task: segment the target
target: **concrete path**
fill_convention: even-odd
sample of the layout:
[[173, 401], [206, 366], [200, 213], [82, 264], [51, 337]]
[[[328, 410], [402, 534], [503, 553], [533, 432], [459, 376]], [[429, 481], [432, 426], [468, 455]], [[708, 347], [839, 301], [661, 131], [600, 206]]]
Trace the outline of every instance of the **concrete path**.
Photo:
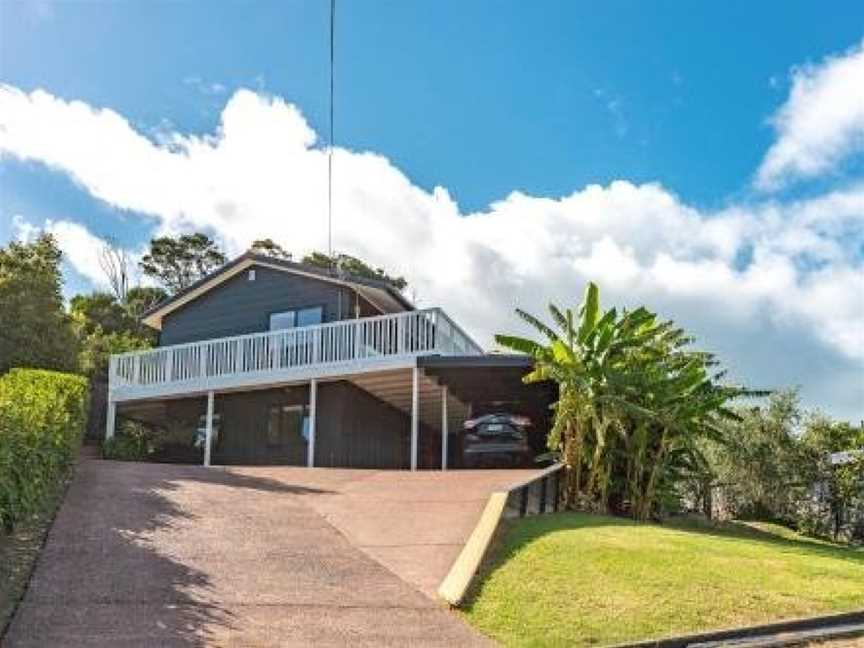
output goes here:
[[434, 599], [434, 592], [473, 527], [490, 491], [519, 479], [532, 471], [398, 472], [290, 468], [214, 468], [83, 460], [53, 527], [28, 590], [5, 639], [5, 646], [198, 646], [391, 645], [468, 646], [487, 642]]

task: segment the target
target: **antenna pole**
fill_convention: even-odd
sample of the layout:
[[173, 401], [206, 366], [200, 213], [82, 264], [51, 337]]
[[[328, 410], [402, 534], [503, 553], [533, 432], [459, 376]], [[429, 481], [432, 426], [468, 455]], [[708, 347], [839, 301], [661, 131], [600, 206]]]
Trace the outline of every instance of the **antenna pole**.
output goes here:
[[329, 69], [330, 73], [329, 98], [329, 136], [328, 159], [328, 256], [332, 260], [333, 256], [332, 233], [332, 185], [333, 163], [334, 129], [334, 52], [335, 21], [336, 0], [331, 0], [330, 5], [330, 65]]

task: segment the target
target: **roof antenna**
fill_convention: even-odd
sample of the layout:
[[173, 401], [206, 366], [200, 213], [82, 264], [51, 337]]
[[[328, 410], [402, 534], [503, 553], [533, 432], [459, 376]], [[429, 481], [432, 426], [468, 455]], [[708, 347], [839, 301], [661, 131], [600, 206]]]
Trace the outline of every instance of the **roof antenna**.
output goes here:
[[328, 256], [332, 262], [333, 256], [332, 233], [332, 180], [334, 133], [334, 45], [336, 0], [331, 0], [330, 5], [330, 58], [329, 115], [329, 136], [328, 159]]

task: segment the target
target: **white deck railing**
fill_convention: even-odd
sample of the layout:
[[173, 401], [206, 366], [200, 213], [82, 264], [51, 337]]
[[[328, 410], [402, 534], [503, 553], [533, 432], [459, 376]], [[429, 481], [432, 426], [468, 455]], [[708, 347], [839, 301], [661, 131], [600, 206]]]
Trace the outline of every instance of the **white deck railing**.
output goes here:
[[446, 355], [476, 355], [484, 353], [439, 307], [380, 316], [347, 320], [312, 326], [208, 340], [116, 355], [110, 358], [109, 381], [111, 389], [177, 387], [187, 383], [194, 389], [209, 381], [236, 377], [253, 378], [255, 374], [270, 376], [277, 374], [289, 376], [293, 369], [307, 373], [314, 368], [372, 366], [376, 361], [437, 354]]

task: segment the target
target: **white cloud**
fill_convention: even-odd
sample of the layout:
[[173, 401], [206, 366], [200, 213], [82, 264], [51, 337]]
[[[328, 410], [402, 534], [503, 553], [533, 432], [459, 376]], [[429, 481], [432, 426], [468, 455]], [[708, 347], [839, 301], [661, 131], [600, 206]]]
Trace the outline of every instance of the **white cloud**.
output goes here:
[[[803, 383], [814, 393], [839, 376], [864, 376], [864, 271], [860, 252], [864, 239], [864, 184], [803, 201], [739, 204], [711, 214], [696, 209], [660, 185], [617, 181], [605, 186], [591, 185], [555, 200], [515, 192], [480, 213], [462, 213], [445, 188], [422, 190], [380, 154], [336, 149], [334, 165], [334, 235], [336, 247], [406, 276], [422, 305], [441, 305], [485, 344], [495, 332], [519, 328], [511, 310], [517, 306], [542, 313], [548, 300], [576, 304], [587, 279], [600, 283], [606, 303], [647, 304], [695, 331], [706, 348], [718, 350], [737, 375], [763, 387]], [[39, 161], [73, 177], [86, 191], [114, 206], [155, 216], [159, 232], [174, 233], [194, 228], [212, 232], [232, 255], [244, 250], [255, 237], [270, 236], [297, 254], [326, 246], [326, 158], [300, 111], [280, 99], [240, 90], [226, 102], [218, 132], [205, 137], [163, 132], [157, 144], [135, 131], [120, 114], [77, 102], [66, 102], [40, 90], [29, 94], [0, 87], [0, 155]], [[860, 416], [864, 381], [846, 380], [845, 388], [828, 390], [833, 403]], [[89, 277], [87, 259], [69, 259]]]
[[777, 134], [777, 140], [770, 148], [757, 172], [756, 186], [765, 190], [776, 189], [793, 178], [811, 178], [830, 171], [851, 154], [864, 150], [864, 41], [841, 56], [826, 58], [820, 65], [808, 65], [793, 70], [790, 97], [771, 120]]
[[[14, 237], [20, 240], [30, 241], [43, 232], [51, 233], [63, 255], [63, 260], [95, 288], [101, 290], [109, 290], [110, 286], [100, 263], [100, 256], [108, 241], [95, 235], [83, 225], [71, 220], [56, 220], [48, 219], [41, 223], [33, 223], [17, 213], [12, 220], [12, 229]], [[125, 249], [130, 262], [130, 278], [136, 282], [142, 282], [137, 269], [137, 264], [143, 254], [142, 250]], [[144, 281], [148, 286], [150, 281]]]
[[62, 220], [56, 221], [49, 219], [41, 224], [35, 224], [16, 214], [13, 218], [13, 231], [16, 237], [22, 240], [29, 241], [43, 231], [53, 235], [67, 262], [81, 275], [99, 289], [105, 289], [109, 286], [99, 263], [99, 254], [106, 242], [92, 234], [87, 228], [80, 224], [69, 220]]

